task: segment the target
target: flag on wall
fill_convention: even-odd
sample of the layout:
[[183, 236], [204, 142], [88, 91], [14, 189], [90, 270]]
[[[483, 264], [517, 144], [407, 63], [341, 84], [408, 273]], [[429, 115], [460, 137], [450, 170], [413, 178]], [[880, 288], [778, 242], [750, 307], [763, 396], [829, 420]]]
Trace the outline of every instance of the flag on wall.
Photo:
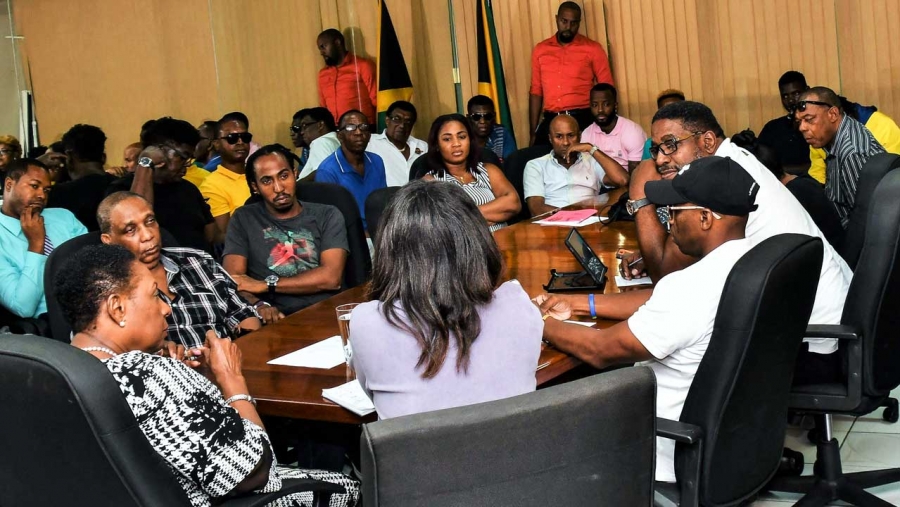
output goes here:
[[377, 43], [378, 66], [377, 73], [377, 123], [379, 132], [384, 129], [387, 108], [394, 102], [400, 100], [410, 100], [413, 90], [411, 80], [402, 53], [386, 4], [385, 0], [379, 0], [379, 17]]
[[478, 93], [490, 97], [494, 102], [498, 115], [497, 122], [505, 126], [514, 138], [514, 134], [499, 47], [490, 0], [478, 0], [476, 25], [477, 25], [478, 73]]

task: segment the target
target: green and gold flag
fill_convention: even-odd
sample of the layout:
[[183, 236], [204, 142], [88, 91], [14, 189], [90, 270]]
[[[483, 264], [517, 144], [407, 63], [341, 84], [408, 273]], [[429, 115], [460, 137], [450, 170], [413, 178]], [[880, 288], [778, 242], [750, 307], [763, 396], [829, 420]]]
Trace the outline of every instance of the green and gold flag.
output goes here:
[[379, 132], [384, 129], [387, 108], [394, 102], [400, 100], [410, 100], [413, 90], [411, 80], [402, 53], [386, 4], [386, 0], [379, 0], [379, 17], [377, 43], [378, 64], [377, 75], [377, 123]]
[[514, 138], [514, 135], [502, 64], [490, 0], [477, 0], [477, 23], [478, 77], [478, 93], [490, 97], [494, 102], [498, 115], [497, 122], [505, 127]]

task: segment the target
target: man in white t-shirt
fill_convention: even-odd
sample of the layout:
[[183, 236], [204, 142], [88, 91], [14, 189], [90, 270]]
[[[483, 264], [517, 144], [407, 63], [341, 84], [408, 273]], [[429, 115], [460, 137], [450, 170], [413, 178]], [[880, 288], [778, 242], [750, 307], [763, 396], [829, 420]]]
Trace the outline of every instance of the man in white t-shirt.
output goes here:
[[590, 198], [598, 194], [602, 186], [615, 187], [626, 185], [628, 181], [628, 173], [620, 164], [590, 143], [579, 143], [580, 133], [578, 124], [574, 117], [567, 115], [559, 115], [550, 122], [549, 134], [552, 151], [546, 155], [530, 161], [526, 164], [523, 175], [524, 197], [530, 213], [534, 216]]
[[[623, 321], [607, 329], [588, 328], [555, 320], [569, 318], [573, 310], [568, 298], [540, 296], [542, 313], [556, 318], [545, 320], [544, 338], [559, 348], [600, 369], [615, 364], [641, 361], [653, 370], [657, 380], [656, 416], [679, 421], [686, 397], [709, 342], [725, 282], [734, 265], [753, 245], [745, 236], [748, 215], [757, 208], [755, 203], [760, 186], [736, 162], [728, 158], [708, 157], [697, 161], [674, 179], [648, 183], [646, 192], [653, 203], [667, 206], [671, 234], [682, 253], [697, 261], [683, 270], [671, 273], [650, 289], [591, 297], [588, 308], [589, 314]], [[674, 482], [674, 441], [658, 437], [657, 441], [656, 480]]]
[[340, 147], [340, 143], [337, 137], [334, 118], [328, 109], [321, 107], [315, 107], [300, 110], [294, 116], [290, 129], [292, 141], [295, 147], [301, 147], [309, 150], [306, 161], [298, 175], [298, 179], [303, 179], [315, 172], [323, 161]]
[[389, 106], [386, 112], [384, 133], [371, 135], [366, 151], [378, 154], [384, 162], [387, 186], [401, 186], [408, 183], [410, 170], [414, 161], [429, 150], [427, 143], [412, 136], [411, 132], [417, 120], [417, 111], [412, 103], [405, 101], [396, 101]]

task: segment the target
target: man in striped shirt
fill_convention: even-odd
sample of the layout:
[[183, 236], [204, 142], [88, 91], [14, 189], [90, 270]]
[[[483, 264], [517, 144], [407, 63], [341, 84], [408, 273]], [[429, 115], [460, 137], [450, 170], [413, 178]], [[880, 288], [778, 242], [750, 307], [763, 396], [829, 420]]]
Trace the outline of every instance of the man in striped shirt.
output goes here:
[[815, 148], [823, 148], [826, 153], [826, 176], [825, 189], [827, 197], [835, 204], [843, 227], [847, 227], [850, 213], [855, 205], [858, 180], [863, 167], [871, 155], [886, 152], [865, 126], [843, 112], [839, 98], [831, 89], [824, 87], [813, 87], [803, 93], [794, 107], [793, 114], [799, 125], [799, 130], [808, 144]]

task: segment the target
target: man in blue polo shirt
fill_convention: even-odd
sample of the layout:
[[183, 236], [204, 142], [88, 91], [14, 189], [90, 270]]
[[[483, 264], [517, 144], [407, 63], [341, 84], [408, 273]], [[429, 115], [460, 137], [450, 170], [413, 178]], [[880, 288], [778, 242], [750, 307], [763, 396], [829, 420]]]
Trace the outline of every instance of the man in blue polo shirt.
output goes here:
[[340, 148], [322, 162], [315, 174], [317, 182], [335, 183], [348, 189], [356, 200], [365, 228], [365, 215], [364, 211], [365, 201], [371, 192], [387, 186], [384, 163], [379, 155], [365, 151], [370, 139], [373, 128], [364, 114], [357, 110], [351, 110], [344, 113], [339, 120], [337, 137], [340, 142]]

